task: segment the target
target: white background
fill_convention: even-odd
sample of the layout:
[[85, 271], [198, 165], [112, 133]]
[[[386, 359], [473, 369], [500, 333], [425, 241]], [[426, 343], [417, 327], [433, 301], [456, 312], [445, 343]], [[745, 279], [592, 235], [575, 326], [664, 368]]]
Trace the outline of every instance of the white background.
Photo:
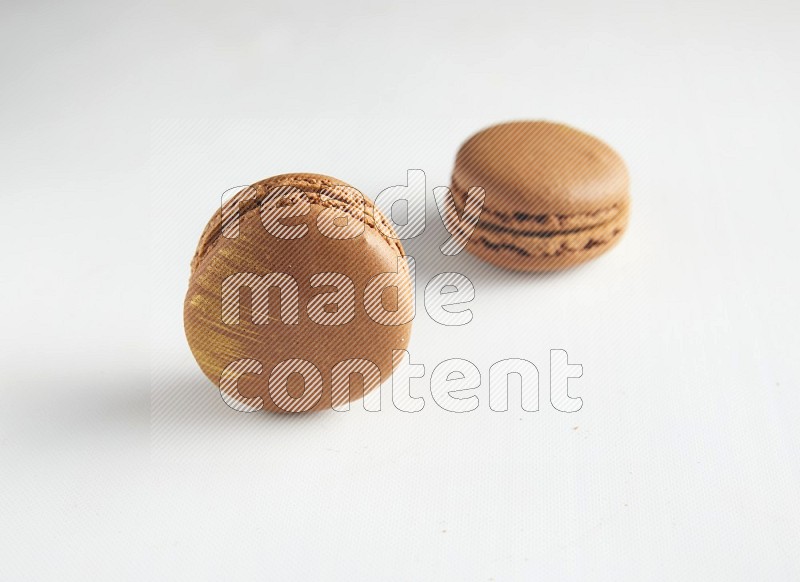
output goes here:
[[[602, 2], [400, 4], [141, 3], [16, 2], [0, 8], [0, 140], [3, 260], [0, 407], [0, 575], [2, 579], [266, 579], [275, 580], [782, 579], [800, 578], [798, 297], [798, 72], [800, 10], [796, 2]], [[467, 255], [446, 259], [434, 251], [443, 238], [434, 210], [423, 239], [406, 244], [418, 261], [418, 291], [437, 271], [462, 271], [476, 285], [472, 324], [445, 328], [427, 318], [420, 304], [409, 352], [427, 374], [411, 386], [427, 403], [418, 414], [358, 411], [291, 417], [239, 414], [227, 408], [192, 359], [182, 334], [182, 305], [194, 246], [223, 189], [289, 171], [321, 172], [344, 179], [371, 195], [404, 181], [409, 167], [426, 170], [429, 189], [446, 184], [460, 141], [487, 124], [516, 118], [560, 120], [600, 136], [621, 152], [632, 170], [634, 207], [630, 229], [617, 249], [585, 267], [549, 276], [515, 275], [485, 266]], [[526, 358], [538, 365], [542, 380], [540, 411], [496, 413], [488, 409], [488, 366], [509, 356]], [[481, 369], [480, 407], [470, 414], [445, 413], [431, 399], [428, 380], [435, 364], [452, 357], [469, 359]], [[574, 414], [559, 413], [548, 403], [549, 349], [564, 348], [585, 373], [569, 385], [584, 407]]]

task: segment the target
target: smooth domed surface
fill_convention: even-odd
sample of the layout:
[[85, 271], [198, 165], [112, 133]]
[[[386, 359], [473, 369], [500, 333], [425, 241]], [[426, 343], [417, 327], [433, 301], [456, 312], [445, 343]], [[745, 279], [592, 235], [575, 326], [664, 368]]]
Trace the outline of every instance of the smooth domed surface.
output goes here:
[[[374, 321], [365, 307], [365, 288], [376, 274], [398, 272], [398, 259], [403, 255], [400, 243], [376, 227], [376, 220], [388, 227], [384, 218], [344, 182], [320, 175], [294, 174], [264, 180], [242, 191], [228, 204], [226, 213], [238, 205], [238, 236], [224, 236], [223, 211], [217, 212], [204, 232], [192, 263], [193, 269], [184, 309], [186, 336], [203, 372], [219, 387], [224, 372], [236, 361], [248, 359], [261, 363], [261, 372], [241, 375], [236, 388], [243, 398], [261, 397], [264, 409], [276, 411], [319, 410], [343, 401], [340, 389], [332, 399], [332, 369], [343, 360], [362, 359], [375, 363], [381, 378], [371, 374], [353, 376], [351, 402], [362, 396], [362, 381], [367, 392], [389, 377], [393, 369], [392, 350], [406, 348], [412, 324], [387, 325]], [[277, 403], [274, 383], [269, 375], [289, 360], [310, 362], [319, 372], [322, 382], [321, 396], [316, 400], [301, 380], [300, 373], [283, 377], [289, 398]], [[303, 214], [277, 220], [277, 225], [308, 225], [304, 236], [283, 239], [264, 227], [263, 214], [308, 202]], [[345, 218], [364, 223], [360, 235], [338, 240], [322, 233], [317, 220], [332, 208]], [[405, 262], [401, 259], [396, 291], [382, 302], [388, 311], [408, 306], [414, 294]], [[279, 282], [286, 287], [268, 289], [262, 277], [273, 275], [269, 283]], [[265, 202], [270, 192], [278, 193]]]

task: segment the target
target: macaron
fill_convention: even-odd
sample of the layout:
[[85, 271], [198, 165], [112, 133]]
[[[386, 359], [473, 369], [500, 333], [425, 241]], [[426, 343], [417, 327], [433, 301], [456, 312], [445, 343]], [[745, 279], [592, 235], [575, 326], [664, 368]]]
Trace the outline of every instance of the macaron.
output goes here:
[[491, 126], [470, 137], [458, 152], [452, 176], [452, 191], [460, 213], [465, 206], [468, 191], [475, 186], [485, 190], [484, 206], [476, 226], [467, 243], [467, 250], [482, 259], [498, 266], [519, 271], [553, 271], [578, 265], [605, 253], [619, 242], [627, 227], [630, 210], [629, 176], [625, 163], [618, 153], [600, 139], [564, 124], [541, 121], [517, 121]]
[[394, 366], [393, 350], [405, 350], [409, 340], [413, 315], [413, 262], [408, 261], [391, 225], [368, 198], [342, 180], [317, 174], [299, 173], [270, 177], [239, 191], [214, 214], [204, 230], [191, 263], [191, 275], [184, 305], [185, 332], [191, 351], [205, 375], [218, 387], [225, 402], [239, 411], [301, 412], [347, 406], [389, 378]]

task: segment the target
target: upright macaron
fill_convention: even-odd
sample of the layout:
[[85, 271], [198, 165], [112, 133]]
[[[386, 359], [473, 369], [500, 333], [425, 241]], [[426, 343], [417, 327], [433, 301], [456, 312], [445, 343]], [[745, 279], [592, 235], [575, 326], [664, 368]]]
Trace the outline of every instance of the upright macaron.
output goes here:
[[235, 409], [247, 411], [263, 409], [278, 412], [319, 410], [358, 399], [388, 378], [394, 367], [393, 350], [402, 350], [408, 345], [413, 315], [413, 278], [402, 247], [388, 221], [363, 194], [341, 180], [316, 174], [287, 174], [266, 179], [240, 191], [214, 214], [204, 231], [191, 264], [191, 277], [184, 305], [184, 321], [188, 343], [201, 369], [221, 390], [222, 398]]
[[571, 267], [605, 253], [619, 241], [626, 229], [630, 210], [629, 175], [624, 161], [610, 146], [593, 136], [563, 124], [541, 121], [518, 121], [491, 126], [472, 136], [459, 148], [452, 176], [452, 192], [463, 210], [469, 188], [482, 187], [485, 192], [485, 203], [479, 220], [466, 248], [480, 258], [502, 267], [523, 271], [551, 271]]

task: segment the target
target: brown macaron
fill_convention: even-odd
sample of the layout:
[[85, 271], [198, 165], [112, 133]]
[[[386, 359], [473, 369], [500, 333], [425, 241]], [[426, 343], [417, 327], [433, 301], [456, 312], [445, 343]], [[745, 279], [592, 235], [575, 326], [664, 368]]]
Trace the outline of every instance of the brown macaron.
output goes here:
[[202, 371], [220, 388], [223, 399], [235, 409], [247, 411], [264, 409], [277, 412], [296, 412], [346, 406], [388, 379], [393, 369], [393, 351], [407, 348], [413, 315], [413, 277], [400, 243], [386, 218], [359, 192], [341, 180], [316, 174], [287, 174], [266, 179], [240, 191], [212, 217], [201, 238], [191, 266], [191, 277], [183, 311], [187, 341]]
[[630, 208], [629, 179], [627, 168], [621, 157], [609, 146], [597, 138], [566, 125], [543, 121], [518, 121], [491, 126], [474, 135], [463, 144], [458, 153], [452, 177], [452, 190], [458, 206], [463, 209], [469, 188], [482, 187], [485, 191], [485, 203], [479, 220], [466, 248], [480, 258], [502, 267], [522, 271], [550, 271], [567, 268], [587, 261], [607, 251], [619, 241], [627, 226]]

